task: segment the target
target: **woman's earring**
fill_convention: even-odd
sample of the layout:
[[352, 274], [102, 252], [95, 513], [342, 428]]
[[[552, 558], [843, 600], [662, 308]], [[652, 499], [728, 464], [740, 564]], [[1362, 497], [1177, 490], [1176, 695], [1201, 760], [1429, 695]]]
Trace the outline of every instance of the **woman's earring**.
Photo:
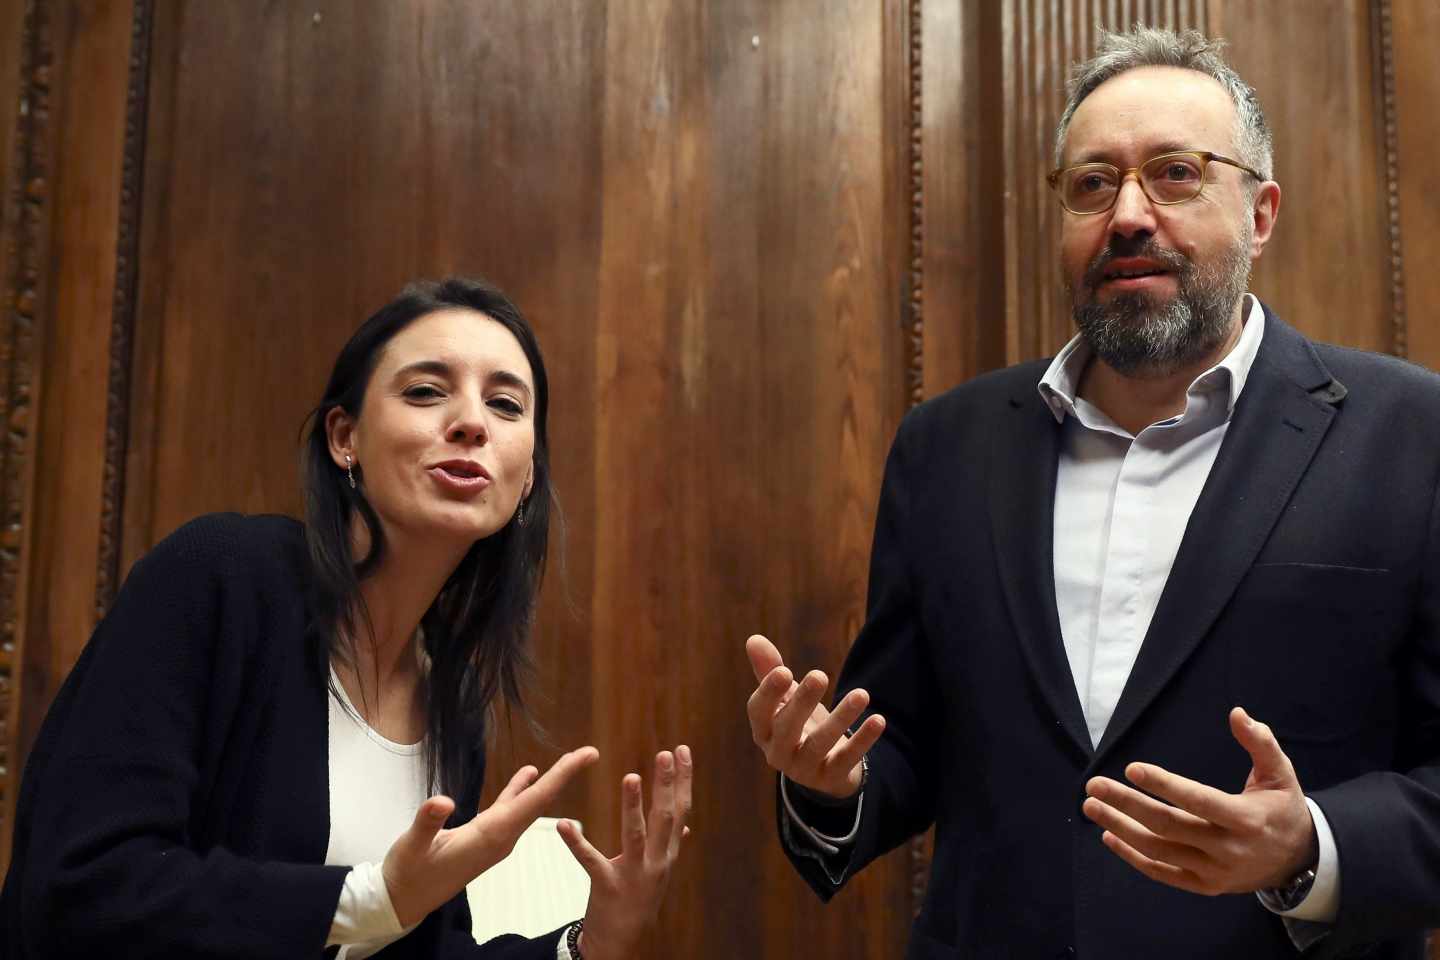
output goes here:
[[516, 521], [518, 525], [523, 526], [526, 524], [525, 509], [525, 501], [522, 500], [517, 509], [515, 516]]
[[349, 485], [352, 489], [356, 489], [356, 480], [353, 471], [353, 462], [350, 454], [345, 454], [346, 469]]

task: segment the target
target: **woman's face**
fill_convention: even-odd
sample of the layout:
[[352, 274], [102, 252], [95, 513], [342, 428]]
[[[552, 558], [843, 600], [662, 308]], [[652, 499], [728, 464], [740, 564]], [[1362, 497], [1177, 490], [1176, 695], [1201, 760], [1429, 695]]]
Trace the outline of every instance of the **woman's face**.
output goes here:
[[347, 453], [363, 471], [363, 493], [379, 517], [388, 538], [410, 539], [418, 535], [468, 544], [495, 533], [511, 520], [522, 497], [529, 493], [533, 477], [535, 387], [531, 368], [519, 341], [500, 323], [477, 311], [453, 307], [418, 318], [388, 342], [366, 388], [361, 414], [354, 420], [336, 407], [327, 419], [332, 457], [343, 472]]

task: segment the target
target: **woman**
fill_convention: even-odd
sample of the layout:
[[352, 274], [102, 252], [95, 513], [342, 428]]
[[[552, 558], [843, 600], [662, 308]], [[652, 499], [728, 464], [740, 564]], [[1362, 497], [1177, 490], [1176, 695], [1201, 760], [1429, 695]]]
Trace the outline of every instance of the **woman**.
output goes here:
[[692, 767], [688, 747], [657, 755], [650, 816], [643, 816], [640, 777], [622, 783], [623, 853], [607, 860], [567, 821], [559, 831], [592, 880], [584, 921], [532, 941], [510, 936], [475, 945], [463, 886], [499, 860], [570, 779], [599, 756], [591, 746], [566, 754], [542, 775], [532, 766], [517, 772], [492, 806], [476, 814], [484, 766], [484, 718], [499, 696], [519, 707], [526, 643], [545, 560], [552, 501], [546, 432], [548, 385], [540, 350], [526, 321], [503, 295], [484, 283], [456, 279], [414, 285], [364, 323], [340, 352], [304, 448], [305, 523], [278, 517], [207, 516], [181, 527], [138, 563], [60, 691], [29, 758], [19, 800], [12, 860], [0, 903], [7, 957], [120, 956], [286, 958], [319, 955], [331, 946], [347, 957], [474, 957], [492, 960], [627, 959], [657, 912], [690, 806]]

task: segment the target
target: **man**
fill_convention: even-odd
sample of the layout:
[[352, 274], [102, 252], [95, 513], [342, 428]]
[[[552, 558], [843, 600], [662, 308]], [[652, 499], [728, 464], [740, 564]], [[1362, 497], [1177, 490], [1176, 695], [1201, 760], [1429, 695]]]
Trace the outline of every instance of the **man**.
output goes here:
[[1440, 379], [1402, 362], [1309, 342], [1244, 291], [1280, 210], [1269, 133], [1254, 94], [1203, 37], [1140, 28], [1103, 38], [1098, 56], [1078, 66], [1057, 136], [1053, 185], [1063, 207], [1062, 266], [1079, 334], [1057, 357], [984, 376], [916, 408], [903, 422], [887, 463], [872, 556], [867, 621], [846, 661], [833, 710], [823, 707], [824, 673], [794, 677], [774, 645], [757, 635], [746, 646], [759, 683], [747, 706], [753, 735], [779, 777], [781, 839], [800, 873], [826, 900], [863, 865], [934, 823], [937, 843], [929, 885], [906, 956], [912, 960], [966, 957], [1421, 957], [1423, 928], [1440, 922]]

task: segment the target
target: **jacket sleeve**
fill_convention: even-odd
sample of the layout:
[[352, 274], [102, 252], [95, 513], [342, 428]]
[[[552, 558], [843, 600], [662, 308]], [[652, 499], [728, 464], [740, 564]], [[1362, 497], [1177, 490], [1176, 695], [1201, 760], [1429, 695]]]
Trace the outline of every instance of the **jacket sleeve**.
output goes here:
[[799, 872], [821, 898], [828, 901], [858, 869], [929, 827], [934, 815], [940, 694], [930, 664], [913, 573], [915, 559], [910, 541], [916, 482], [911, 465], [924, 461], [913, 452], [921, 431], [915, 412], [905, 418], [887, 459], [871, 554], [866, 620], [846, 660], [836, 688], [836, 704], [850, 690], [863, 687], [871, 696], [866, 715], [879, 712], [886, 720], [885, 732], [868, 754], [869, 776], [855, 842], [837, 857], [820, 858], [806, 855], [793, 844], [784, 842], [784, 811], [777, 801], [784, 850]]
[[255, 611], [257, 591], [233, 585], [256, 583], [242, 575], [243, 559], [229, 558], [231, 527], [212, 519], [189, 524], [160, 544], [137, 565], [57, 697], [35, 746], [20, 803], [15, 855], [4, 891], [6, 935], [20, 957], [135, 957], [288, 958], [321, 955], [347, 868], [247, 859], [217, 845], [203, 850], [192, 840], [191, 811], [202, 800], [228, 728], [216, 719], [245, 709], [242, 676], [254, 668], [251, 647], [263, 612]]
[[1400, 735], [1394, 770], [1373, 772], [1310, 794], [1326, 815], [1336, 842], [1341, 878], [1340, 906], [1334, 929], [1314, 950], [1314, 957], [1344, 957], [1379, 941], [1418, 934], [1422, 929], [1440, 927], [1440, 486], [1438, 482], [1417, 594], [1414, 627], [1395, 670], [1400, 688], [1399, 717]]

